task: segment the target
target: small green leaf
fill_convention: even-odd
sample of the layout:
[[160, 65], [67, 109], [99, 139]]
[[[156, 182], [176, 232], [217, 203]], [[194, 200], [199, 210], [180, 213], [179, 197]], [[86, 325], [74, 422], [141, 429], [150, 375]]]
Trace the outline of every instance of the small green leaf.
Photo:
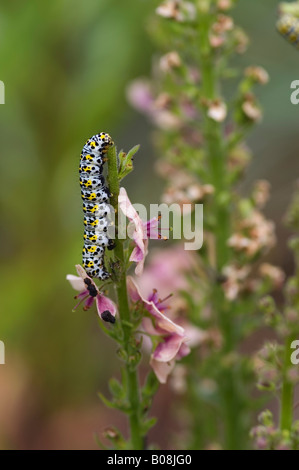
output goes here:
[[142, 397], [143, 405], [146, 409], [147, 408], [149, 403], [150, 403], [151, 399], [156, 392], [159, 386], [159, 382], [156, 376], [153, 371], [150, 371], [146, 379], [145, 384], [142, 390]]
[[127, 327], [132, 329], [134, 325], [130, 322], [125, 320], [122, 320], [122, 324], [126, 326], [127, 326]]
[[140, 147], [139, 143], [138, 145], [134, 146], [129, 152], [128, 151], [127, 158], [129, 158], [131, 161], [135, 155], [138, 151]]
[[125, 413], [129, 413], [130, 412], [130, 408], [127, 402], [123, 400], [113, 401], [108, 400], [103, 394], [99, 392], [98, 395], [99, 397], [105, 405], [106, 406], [111, 409], [117, 409]]
[[118, 406], [113, 402], [109, 400], [100, 392], [98, 394], [99, 397], [105, 405], [107, 407], [113, 409], [118, 408]]
[[112, 377], [109, 381], [109, 389], [112, 395], [117, 399], [121, 399], [125, 398], [126, 394], [126, 393], [122, 385], [117, 379], [113, 378]]
[[121, 432], [115, 427], [107, 427], [103, 433], [103, 436], [114, 444], [115, 448], [119, 450], [123, 450], [126, 449], [126, 442]]
[[148, 419], [142, 424], [142, 434], [145, 435], [146, 435], [151, 428], [156, 425], [157, 421], [157, 419], [156, 417], [152, 417]]
[[140, 147], [140, 145], [136, 145], [127, 153], [120, 151], [118, 156], [119, 162], [118, 178], [120, 182], [125, 176], [127, 176], [133, 169], [133, 159], [135, 154], [136, 154]]
[[128, 357], [127, 353], [124, 348], [120, 348], [117, 350], [117, 354], [119, 358], [125, 362], [127, 362]]
[[140, 351], [136, 350], [129, 356], [128, 360], [128, 364], [133, 371], [139, 363], [142, 357]]

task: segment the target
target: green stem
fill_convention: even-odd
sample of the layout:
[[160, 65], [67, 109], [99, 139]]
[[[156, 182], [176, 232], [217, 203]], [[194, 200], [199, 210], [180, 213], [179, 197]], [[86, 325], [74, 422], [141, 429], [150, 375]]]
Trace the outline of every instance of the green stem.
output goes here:
[[[127, 388], [127, 396], [130, 406], [129, 421], [130, 429], [131, 447], [135, 450], [141, 450], [145, 447], [141, 427], [141, 407], [138, 376], [136, 368], [130, 364], [130, 345], [133, 333], [131, 326], [131, 316], [129, 306], [126, 282], [125, 262], [123, 242], [116, 237], [115, 244], [114, 255], [115, 259], [119, 261], [121, 266], [121, 275], [118, 284], [116, 288], [117, 292], [120, 320], [123, 336], [123, 343], [127, 356], [126, 366]], [[119, 191], [118, 170], [116, 148], [113, 147], [108, 150], [108, 179], [109, 189], [111, 193], [110, 202], [114, 209], [117, 217]]]
[[288, 369], [292, 366], [291, 359], [291, 344], [295, 337], [292, 336], [287, 339], [285, 346], [284, 369], [284, 376], [282, 390], [281, 401], [280, 424], [281, 431], [286, 430], [291, 431], [293, 420], [293, 409], [294, 391], [294, 387], [293, 383], [289, 381], [287, 377], [287, 373]]
[[[215, 189], [212, 211], [215, 215], [215, 225], [214, 232], [215, 236], [216, 268], [219, 273], [228, 262], [230, 257], [230, 252], [227, 242], [231, 231], [230, 209], [228, 200], [229, 190], [227, 182], [226, 155], [223, 143], [224, 139], [221, 123], [209, 118], [205, 112], [204, 125], [204, 132], [210, 180]], [[223, 369], [219, 376], [219, 387], [222, 399], [222, 407], [225, 425], [225, 448], [237, 450], [242, 448], [246, 432], [242, 423], [243, 417], [239, 411], [240, 407], [240, 399], [238, 391], [239, 378], [233, 367]], [[198, 30], [201, 71], [202, 76], [201, 87], [203, 98], [210, 101], [219, 98], [217, 74], [213, 53], [209, 41], [209, 34], [212, 18], [211, 13], [202, 13], [200, 25]], [[212, 300], [224, 341], [222, 354], [227, 355], [236, 350], [237, 342], [234, 321], [233, 307], [225, 301], [221, 287], [215, 283], [212, 294]]]
[[[226, 165], [224, 149], [222, 144], [223, 140], [221, 124], [207, 116], [205, 117], [204, 132], [206, 141], [211, 182], [215, 188], [215, 206], [216, 234], [216, 249], [217, 269], [220, 270], [228, 262], [229, 252], [227, 244], [227, 240], [229, 236], [229, 224], [230, 220], [229, 215], [228, 204], [223, 200], [226, 187]], [[217, 77], [215, 71], [215, 64], [213, 58], [213, 52], [210, 47], [209, 42], [210, 16], [206, 15], [202, 20], [199, 29], [199, 45], [201, 66], [202, 78], [202, 92], [205, 99], [212, 100], [219, 98], [217, 86]]]

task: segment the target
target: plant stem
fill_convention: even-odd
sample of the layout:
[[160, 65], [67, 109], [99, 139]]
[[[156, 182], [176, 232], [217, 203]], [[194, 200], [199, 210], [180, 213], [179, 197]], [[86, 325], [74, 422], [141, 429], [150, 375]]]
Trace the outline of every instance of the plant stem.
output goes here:
[[[229, 260], [230, 252], [227, 242], [230, 234], [231, 227], [229, 197], [229, 190], [227, 183], [226, 155], [223, 144], [224, 140], [221, 123], [214, 121], [205, 112], [204, 125], [204, 132], [210, 180], [215, 189], [213, 211], [215, 215], [215, 225], [214, 229], [216, 258], [216, 268], [219, 273]], [[246, 432], [242, 423], [243, 419], [240, 412], [240, 400], [238, 389], [239, 378], [233, 367], [229, 368], [225, 367], [218, 377], [222, 403], [222, 409], [225, 425], [224, 433], [226, 449], [241, 449]], [[210, 101], [219, 98], [217, 75], [214, 57], [209, 41], [209, 34], [212, 18], [210, 12], [202, 13], [198, 31], [199, 43], [200, 67], [202, 76], [201, 89], [203, 98]], [[212, 300], [217, 318], [224, 340], [222, 355], [228, 355], [236, 350], [237, 342], [233, 314], [233, 307], [225, 301], [222, 288], [215, 283], [212, 293]]]
[[[206, 116], [205, 119], [204, 130], [206, 141], [208, 157], [208, 161], [210, 169], [211, 182], [215, 188], [215, 203], [216, 235], [216, 249], [217, 269], [221, 270], [228, 260], [229, 252], [227, 244], [227, 240], [229, 235], [229, 216], [228, 205], [223, 200], [223, 196], [226, 189], [226, 177], [225, 156], [222, 143], [223, 139], [221, 128], [221, 124]], [[210, 18], [208, 13], [205, 17], [203, 14], [199, 30], [199, 43], [202, 79], [202, 92], [205, 99], [212, 100], [218, 99], [217, 79], [215, 71], [215, 66], [209, 41]]]
[[[123, 242], [116, 237], [115, 242], [114, 256], [121, 266], [121, 275], [118, 284], [116, 288], [118, 301], [120, 320], [123, 336], [123, 344], [127, 355], [126, 366], [127, 388], [127, 396], [130, 406], [129, 420], [131, 444], [132, 449], [141, 451], [144, 447], [144, 442], [141, 429], [141, 408], [139, 386], [139, 382], [136, 367], [130, 364], [130, 345], [133, 333], [131, 326], [131, 319], [126, 282], [125, 262]], [[119, 191], [118, 170], [116, 149], [114, 145], [108, 152], [108, 179], [109, 189], [111, 193], [110, 202], [114, 209], [117, 217]]]
[[291, 431], [293, 420], [293, 409], [294, 391], [294, 387], [293, 383], [289, 381], [286, 375], [288, 370], [292, 366], [291, 359], [291, 344], [295, 337], [291, 336], [286, 341], [285, 346], [284, 369], [284, 376], [282, 388], [281, 402], [280, 421], [280, 427], [282, 431], [285, 430]]

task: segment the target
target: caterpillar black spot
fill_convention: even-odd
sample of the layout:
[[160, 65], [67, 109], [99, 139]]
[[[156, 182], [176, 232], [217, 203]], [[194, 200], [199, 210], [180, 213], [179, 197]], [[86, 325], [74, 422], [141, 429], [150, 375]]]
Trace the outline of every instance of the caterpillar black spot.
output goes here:
[[282, 36], [290, 43], [292, 44], [297, 48], [299, 48], [299, 19], [288, 14], [284, 14], [277, 22], [277, 29]]
[[84, 244], [82, 254], [82, 264], [88, 276], [105, 280], [109, 278], [109, 274], [105, 268], [104, 261], [105, 248], [111, 249], [115, 246], [113, 240], [109, 239], [107, 232], [109, 224], [107, 217], [110, 213], [109, 198], [110, 197], [109, 190], [105, 184], [105, 179], [103, 175], [103, 166], [105, 162], [108, 149], [115, 144], [107, 133], [102, 132], [88, 139], [82, 150], [80, 161], [79, 171], [81, 191], [81, 196], [83, 201], [84, 223], [85, 228], [84, 235]]

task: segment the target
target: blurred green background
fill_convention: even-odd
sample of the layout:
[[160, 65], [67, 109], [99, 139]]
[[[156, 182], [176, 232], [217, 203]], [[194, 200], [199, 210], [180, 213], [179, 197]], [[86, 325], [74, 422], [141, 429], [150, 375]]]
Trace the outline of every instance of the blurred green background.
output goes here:
[[[0, 366], [0, 448], [96, 448], [92, 433], [112, 423], [124, 426], [117, 415], [104, 410], [96, 394], [97, 390], [107, 391], [107, 378], [118, 371], [114, 346], [101, 335], [95, 312], [71, 311], [74, 305], [73, 292], [65, 279], [66, 273], [75, 273], [74, 265], [80, 261], [82, 238], [82, 213], [77, 169], [81, 148], [88, 137], [100, 131], [108, 131], [120, 148], [128, 149], [139, 142], [142, 146], [136, 162], [136, 170], [125, 182], [133, 202], [158, 202], [163, 183], [155, 176], [153, 166], [156, 156], [150, 142], [152, 129], [146, 120], [129, 108], [125, 98], [125, 90], [131, 79], [150, 74], [153, 49], [146, 32], [148, 16], [159, 2], [146, 0], [84, 0], [54, 0], [50, 2], [2, 0], [0, 10], [0, 78], [6, 86], [6, 103], [0, 107], [1, 167], [0, 177], [1, 219], [0, 243], [1, 271], [0, 338], [6, 344], [6, 365]], [[299, 77], [299, 52], [276, 34], [275, 25], [278, 1], [240, 0], [233, 17], [249, 34], [251, 43], [248, 53], [236, 60], [238, 65], [263, 65], [271, 75], [270, 84], [258, 92], [265, 111], [264, 120], [250, 136], [249, 143], [254, 152], [254, 158], [241, 191], [247, 192], [255, 178], [267, 178], [272, 184], [272, 198], [265, 213], [277, 222], [279, 241], [271, 259], [289, 270], [293, 265], [285, 244], [287, 233], [281, 221], [292, 192], [292, 186], [299, 173], [299, 162], [297, 158], [299, 107], [290, 103], [290, 83]], [[162, 427], [170, 425], [165, 410], [167, 388], [163, 386], [156, 400], [155, 413], [164, 419], [164, 423], [154, 435], [164, 447], [168, 442]]]

